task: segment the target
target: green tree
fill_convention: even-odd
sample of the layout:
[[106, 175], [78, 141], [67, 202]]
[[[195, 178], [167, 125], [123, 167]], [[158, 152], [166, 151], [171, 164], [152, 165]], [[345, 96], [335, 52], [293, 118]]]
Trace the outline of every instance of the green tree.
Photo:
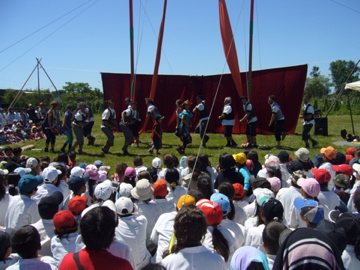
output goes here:
[[[354, 68], [354, 71], [350, 77], [348, 81], [348, 83], [353, 82], [359, 80], [360, 73], [360, 69], [359, 67], [355, 67], [355, 62], [352, 61], [338, 60], [330, 63], [330, 68], [332, 81], [335, 87], [336, 93], [337, 93], [343, 89], [345, 85], [345, 83], [348, 77], [351, 73]], [[351, 90], [345, 90], [344, 94], [348, 95]]]
[[305, 94], [306, 96], [315, 97], [322, 97], [327, 95], [330, 93], [332, 85], [329, 78], [322, 75], [321, 74], [319, 70], [319, 67], [314, 66], [310, 74], [313, 77], [308, 77], [306, 81], [305, 88]]

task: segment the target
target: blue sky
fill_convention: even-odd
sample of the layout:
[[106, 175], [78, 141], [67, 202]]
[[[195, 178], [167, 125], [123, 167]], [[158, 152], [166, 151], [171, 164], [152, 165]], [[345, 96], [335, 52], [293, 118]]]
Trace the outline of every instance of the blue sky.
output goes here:
[[[92, 87], [102, 88], [100, 72], [130, 73], [128, 0], [29, 0], [0, 0], [0, 89], [20, 89], [36, 64], [36, 58], [42, 58], [42, 64], [59, 90], [68, 82], [87, 82]], [[315, 65], [320, 67], [320, 72], [324, 75], [329, 75], [329, 63], [339, 59], [358, 61], [360, 57], [360, 37], [358, 33], [360, 22], [360, 0], [256, 0], [255, 9], [253, 63], [253, 70], [264, 69], [305, 64], [309, 64], [309, 70]], [[204, 75], [228, 73], [219, 30], [218, 0], [169, 0], [165, 27], [162, 57], [158, 74]], [[134, 0], [135, 48], [136, 72], [140, 74], [153, 74], [157, 40], [157, 35], [162, 14], [163, 0]], [[233, 29], [241, 71], [248, 71], [249, 0], [227, 0], [227, 5]], [[44, 73], [40, 73], [41, 89], [54, 89]], [[33, 76], [25, 88], [37, 89], [37, 77]]]

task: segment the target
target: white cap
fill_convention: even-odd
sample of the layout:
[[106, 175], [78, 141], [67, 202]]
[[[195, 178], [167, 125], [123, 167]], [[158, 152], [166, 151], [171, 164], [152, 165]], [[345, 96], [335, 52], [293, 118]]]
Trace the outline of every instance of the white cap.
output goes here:
[[266, 155], [265, 156], [265, 165], [269, 165], [268, 164], [273, 162], [278, 163], [280, 163], [280, 159], [276, 156], [272, 154], [268, 154]]
[[160, 158], [157, 157], [153, 159], [152, 162], [152, 166], [155, 168], [160, 169], [162, 165], [162, 162]]
[[21, 177], [31, 172], [32, 170], [29, 168], [27, 168], [19, 167], [15, 169], [14, 172], [19, 174]]
[[39, 163], [38, 162], [36, 159], [37, 158], [30, 157], [32, 158], [27, 159], [26, 164], [26, 168], [33, 168], [37, 167]]
[[264, 197], [273, 198], [275, 197], [273, 192], [270, 190], [266, 188], [256, 188], [253, 192], [253, 193], [256, 198], [256, 202], [260, 205], [259, 201]]
[[71, 174], [69, 175], [74, 176], [83, 176], [84, 172], [85, 174], [85, 169], [83, 169], [80, 167], [77, 166], [71, 169]]
[[94, 193], [95, 197], [104, 201], [110, 198], [110, 197], [114, 191], [113, 187], [108, 185], [106, 182], [107, 181], [104, 181], [96, 186]]
[[354, 163], [352, 167], [354, 171], [356, 171], [359, 175], [360, 173], [360, 164], [356, 163]]
[[130, 214], [132, 213], [134, 209], [134, 205], [131, 199], [126, 197], [120, 197], [115, 203], [116, 211], [118, 215], [125, 215]]
[[126, 197], [130, 197], [131, 195], [131, 191], [133, 188], [133, 186], [131, 184], [122, 182], [120, 185], [120, 191], [119, 189], [120, 195], [121, 196]]
[[42, 175], [43, 178], [45, 182], [50, 182], [50, 183], [54, 182], [57, 178], [62, 172], [54, 167], [50, 166], [49, 166], [43, 170]]

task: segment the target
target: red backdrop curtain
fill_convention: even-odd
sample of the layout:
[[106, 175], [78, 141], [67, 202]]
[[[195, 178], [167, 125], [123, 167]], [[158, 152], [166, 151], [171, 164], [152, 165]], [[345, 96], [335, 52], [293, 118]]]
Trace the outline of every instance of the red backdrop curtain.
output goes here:
[[[301, 107], [307, 71], [307, 65], [299, 65], [290, 67], [253, 71], [253, 89], [251, 102], [258, 119], [258, 134], [271, 134], [268, 130], [268, 125], [271, 114], [270, 107], [267, 102], [269, 95], [275, 95], [285, 117], [285, 127], [288, 133], [293, 133], [296, 127]], [[155, 104], [159, 109], [160, 113], [165, 116], [163, 123], [163, 130], [166, 132], [173, 132], [176, 124], [175, 111], [175, 102], [178, 98], [183, 100], [188, 99], [194, 102], [197, 95], [202, 95], [206, 102], [209, 112], [221, 75], [201, 76], [165, 75], [158, 75], [157, 88], [154, 97]], [[217, 119], [222, 111], [224, 98], [228, 96], [232, 97], [235, 114], [236, 122], [237, 123], [233, 129], [234, 133], [245, 133], [245, 124], [237, 121], [244, 115], [242, 106], [239, 100], [240, 95], [236, 88], [231, 74], [224, 74], [222, 78], [217, 98], [213, 112], [209, 122], [208, 132], [222, 132], [221, 122]], [[105, 100], [112, 99], [115, 101], [115, 109], [119, 117], [121, 115], [121, 111], [125, 109], [124, 98], [130, 96], [131, 75], [127, 74], [101, 73]], [[146, 111], [145, 98], [149, 97], [153, 75], [145, 75], [137, 74], [135, 99], [138, 103], [138, 110], [143, 120], [145, 119]], [[243, 85], [243, 89], [246, 89], [246, 73], [241, 73]], [[147, 126], [146, 130], [151, 130], [151, 120]], [[194, 124], [198, 121], [197, 117], [194, 117]]]

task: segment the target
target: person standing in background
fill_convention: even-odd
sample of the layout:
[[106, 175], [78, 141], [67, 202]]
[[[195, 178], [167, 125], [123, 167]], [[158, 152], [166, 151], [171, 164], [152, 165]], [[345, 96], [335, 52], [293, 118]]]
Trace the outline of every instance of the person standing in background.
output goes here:
[[237, 146], [237, 143], [233, 140], [232, 133], [233, 126], [235, 125], [234, 112], [233, 108], [231, 104], [232, 101], [231, 97], [226, 97], [224, 100], [224, 106], [223, 110], [222, 115], [217, 118], [221, 120], [222, 120], [222, 124], [224, 127], [224, 137], [226, 138], [227, 142], [228, 143], [224, 146], [227, 147], [231, 147], [233, 148]]
[[114, 102], [111, 100], [106, 100], [104, 104], [106, 109], [103, 111], [102, 116], [102, 120], [101, 129], [107, 138], [107, 140], [106, 144], [102, 147], [102, 151], [105, 153], [109, 153], [109, 151], [110, 147], [114, 145], [114, 136], [112, 130], [118, 130], [118, 128], [116, 122], [116, 113], [114, 109]]
[[247, 122], [246, 127], [247, 144], [243, 145], [249, 148], [253, 147], [257, 147], [256, 140], [256, 132], [257, 118], [253, 110], [252, 106], [249, 102], [247, 97], [245, 96], [244, 96], [240, 98], [241, 103], [242, 102], [245, 115], [244, 116], [239, 122], [243, 122], [245, 121]]
[[277, 144], [274, 149], [281, 149], [281, 145], [280, 142], [286, 137], [286, 133], [284, 129], [284, 125], [285, 119], [284, 115], [282, 113], [280, 106], [276, 103], [276, 99], [275, 95], [270, 95], [268, 98], [268, 104], [270, 105], [272, 114], [271, 117], [269, 124], [270, 131], [274, 132], [275, 138], [277, 142]]
[[301, 116], [300, 114], [300, 118], [303, 119], [302, 138], [305, 144], [305, 148], [310, 148], [309, 141], [308, 143], [309, 139], [312, 143], [312, 148], [315, 148], [318, 144], [318, 142], [312, 138], [311, 139], [310, 132], [312, 128], [315, 123], [314, 116], [314, 109], [312, 105], [310, 103], [310, 98], [306, 95], [304, 98], [304, 103], [303, 112]]
[[199, 95], [196, 98], [197, 106], [193, 109], [193, 113], [198, 112], [199, 120], [199, 122], [195, 129], [195, 132], [200, 134], [201, 142], [202, 147], [206, 148], [206, 144], [210, 137], [206, 135], [206, 130], [209, 117], [207, 109], [205, 105], [205, 99], [204, 101], [202, 97], [203, 96]]

